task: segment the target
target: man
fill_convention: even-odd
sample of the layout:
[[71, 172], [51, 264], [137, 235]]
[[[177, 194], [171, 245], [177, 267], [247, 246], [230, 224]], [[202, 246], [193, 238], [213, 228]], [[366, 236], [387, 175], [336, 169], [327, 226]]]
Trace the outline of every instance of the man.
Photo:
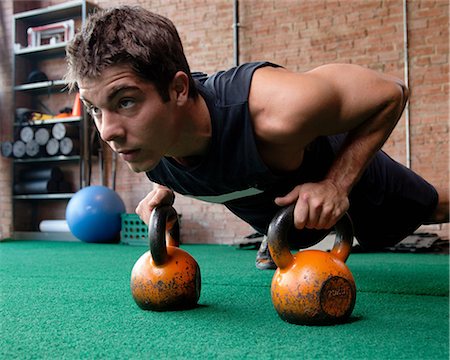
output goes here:
[[[170, 20], [137, 7], [124, 6], [103, 11], [91, 16], [82, 32], [76, 36], [67, 49], [69, 70], [66, 78], [72, 86], [78, 85], [81, 98], [93, 118], [103, 140], [126, 161], [134, 172], [145, 172], [156, 185], [135, 210], [146, 223], [154, 206], [174, 203], [174, 191], [208, 201], [221, 203], [260, 232], [266, 233], [270, 221], [280, 207], [295, 203], [292, 246], [305, 247], [323, 237], [347, 211], [352, 218], [356, 237], [361, 244], [372, 249], [394, 244], [412, 232], [434, 213], [438, 203], [438, 195], [435, 189], [421, 178], [394, 161], [380, 150], [400, 118], [408, 97], [408, 90], [400, 80], [355, 65], [335, 64], [325, 65], [304, 73], [294, 73], [271, 63], [250, 63], [209, 77], [204, 74], [191, 74], [178, 33]], [[257, 267], [271, 269], [274, 265], [264, 243], [257, 256]]]

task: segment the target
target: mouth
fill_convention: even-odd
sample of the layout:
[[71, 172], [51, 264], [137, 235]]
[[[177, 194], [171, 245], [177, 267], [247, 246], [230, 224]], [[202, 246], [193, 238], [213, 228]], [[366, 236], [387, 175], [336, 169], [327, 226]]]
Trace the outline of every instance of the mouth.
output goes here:
[[128, 162], [132, 162], [136, 160], [140, 151], [139, 149], [132, 149], [130, 150], [119, 150], [117, 151], [124, 161]]

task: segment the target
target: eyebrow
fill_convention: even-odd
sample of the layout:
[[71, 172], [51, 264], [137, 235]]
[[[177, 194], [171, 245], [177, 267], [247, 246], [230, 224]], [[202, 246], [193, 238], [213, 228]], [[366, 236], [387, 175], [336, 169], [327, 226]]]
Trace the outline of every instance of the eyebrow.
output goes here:
[[[113, 87], [107, 96], [107, 103], [111, 102], [118, 94], [124, 91], [131, 90], [140, 90], [139, 87], [132, 85], [122, 84], [124, 85], [120, 85]], [[89, 100], [84, 97], [80, 95], [80, 99], [85, 102], [91, 105], [93, 104], [89, 101]]]
[[108, 103], [114, 99], [118, 94], [124, 91], [131, 90], [140, 90], [139, 87], [132, 85], [122, 84], [124, 85], [119, 85], [115, 87], [113, 87], [111, 91], [108, 93], [107, 97], [107, 101]]

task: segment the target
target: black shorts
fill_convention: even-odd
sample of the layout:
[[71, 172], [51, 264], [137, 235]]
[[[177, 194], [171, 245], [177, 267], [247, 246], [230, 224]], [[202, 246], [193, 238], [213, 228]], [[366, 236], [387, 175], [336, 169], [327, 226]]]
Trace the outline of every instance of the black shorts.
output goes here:
[[[369, 249], [376, 249], [394, 245], [413, 233], [432, 213], [438, 204], [438, 194], [434, 187], [417, 174], [394, 160], [382, 151], [379, 151], [371, 162], [361, 178], [352, 191], [349, 197], [350, 203], [349, 213], [353, 222], [355, 237], [362, 246]], [[335, 153], [343, 140], [343, 136], [329, 137], [329, 139]]]
[[[382, 151], [379, 151], [370, 163], [361, 178], [352, 190], [349, 197], [350, 207], [348, 211], [353, 223], [355, 237], [361, 245], [368, 249], [379, 249], [394, 245], [415, 231], [431, 214], [437, 206], [438, 196], [434, 187], [408, 168], [395, 161]], [[229, 209], [239, 217], [254, 227], [257, 231], [266, 234], [270, 222], [280, 208], [274, 204], [274, 197], [286, 195], [296, 185], [307, 182], [316, 182], [322, 180], [325, 176], [345, 138], [344, 135], [317, 138], [306, 150], [302, 164], [299, 169], [283, 178], [273, 186], [265, 190], [262, 194], [226, 204]], [[306, 229], [298, 230], [291, 228], [288, 240], [292, 248], [306, 248], [316, 243], [330, 232], [330, 230], [319, 231]]]

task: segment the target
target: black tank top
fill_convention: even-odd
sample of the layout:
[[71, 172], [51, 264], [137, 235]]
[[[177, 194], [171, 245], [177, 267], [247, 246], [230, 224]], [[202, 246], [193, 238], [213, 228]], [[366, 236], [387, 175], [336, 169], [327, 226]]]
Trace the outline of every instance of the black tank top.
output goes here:
[[[297, 184], [309, 181], [318, 181], [323, 178], [328, 167], [324, 166], [324, 158], [330, 158], [331, 146], [320, 146], [328, 144], [326, 140], [320, 138], [313, 143], [306, 152], [301, 167], [296, 171], [285, 174], [273, 174], [265, 165], [259, 155], [256, 145], [252, 123], [249, 112], [248, 99], [251, 81], [255, 70], [267, 66], [278, 67], [278, 65], [266, 62], [257, 62], [244, 64], [226, 71], [219, 72], [209, 77], [202, 73], [193, 73], [199, 92], [206, 102], [211, 117], [212, 135], [209, 149], [197, 166], [186, 167], [169, 157], [163, 158], [155, 168], [147, 173], [148, 178], [153, 182], [164, 185], [177, 193], [196, 198], [204, 201], [223, 204], [235, 214], [260, 232], [266, 233], [269, 224], [279, 207], [274, 204], [274, 197], [286, 194]], [[314, 165], [319, 159], [322, 166], [320, 170]]]

